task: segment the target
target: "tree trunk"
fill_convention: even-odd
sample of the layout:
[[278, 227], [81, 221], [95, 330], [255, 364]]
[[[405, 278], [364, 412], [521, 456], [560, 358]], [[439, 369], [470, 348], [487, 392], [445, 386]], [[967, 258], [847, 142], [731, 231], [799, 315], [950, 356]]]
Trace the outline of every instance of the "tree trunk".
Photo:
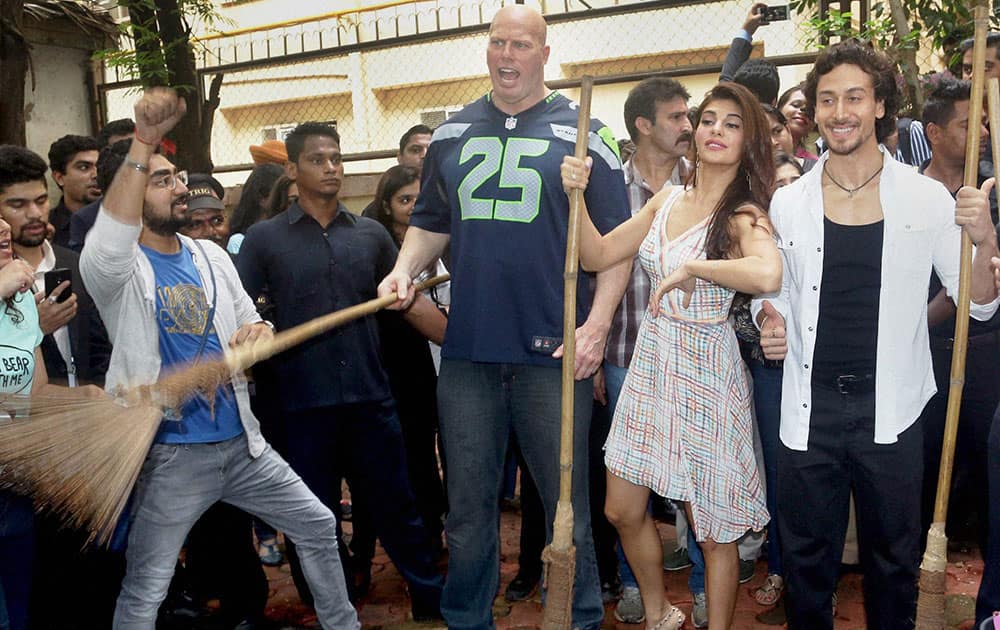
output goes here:
[[920, 81], [919, 70], [917, 62], [917, 43], [913, 48], [898, 46], [899, 42], [908, 36], [911, 31], [906, 13], [901, 0], [889, 0], [890, 10], [896, 33], [896, 56], [902, 71], [906, 83], [907, 95], [913, 109], [911, 113], [912, 117], [917, 119], [921, 118], [924, 99]]
[[29, 67], [29, 46], [23, 34], [24, 0], [0, 0], [0, 83], [3, 87], [4, 95], [0, 105], [0, 144], [12, 144], [24, 146], [26, 142], [24, 109], [25, 83]]
[[128, 9], [134, 43], [135, 43], [137, 68], [140, 81], [144, 87], [168, 85], [164, 70], [163, 53], [160, 46], [160, 39], [156, 34], [158, 29], [155, 14], [150, 0], [120, 0], [120, 4]]
[[156, 0], [156, 13], [170, 85], [176, 88], [188, 103], [188, 114], [180, 121], [171, 134], [177, 146], [176, 164], [192, 172], [210, 173], [214, 167], [211, 158], [211, 136], [203, 135], [204, 118], [213, 116], [215, 108], [210, 102], [203, 102], [201, 95], [202, 87], [199, 83], [200, 79], [195, 67], [194, 55], [189, 41], [190, 33], [176, 0]]
[[211, 141], [214, 122], [214, 114], [220, 103], [220, 93], [224, 78], [224, 74], [220, 73], [213, 76], [210, 84], [208, 97], [201, 105], [201, 117], [202, 123], [200, 133], [202, 138], [207, 139], [206, 145], [206, 149], [209, 155], [209, 160], [211, 160]]

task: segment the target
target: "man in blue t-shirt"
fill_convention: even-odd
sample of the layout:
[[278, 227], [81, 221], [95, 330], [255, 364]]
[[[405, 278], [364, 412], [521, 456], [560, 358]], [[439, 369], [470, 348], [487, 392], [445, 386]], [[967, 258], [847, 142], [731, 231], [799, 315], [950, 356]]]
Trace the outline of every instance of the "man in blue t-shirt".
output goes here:
[[[411, 301], [411, 280], [450, 244], [453, 261], [452, 303], [442, 357], [439, 385], [440, 423], [447, 465], [450, 512], [446, 526], [449, 554], [449, 569], [441, 609], [449, 628], [492, 628], [491, 604], [498, 587], [497, 530], [500, 479], [509, 436], [514, 433], [542, 498], [549, 524], [553, 520], [559, 487], [560, 384], [564, 256], [568, 226], [568, 200], [562, 189], [559, 170], [563, 156], [573, 154], [578, 114], [576, 104], [544, 87], [543, 76], [548, 54], [545, 19], [532, 8], [514, 4], [501, 9], [491, 23], [487, 57], [493, 91], [465, 108], [436, 130], [424, 164], [421, 192], [398, 262], [379, 287], [381, 296], [398, 290], [404, 307]], [[573, 474], [574, 542], [577, 552], [573, 610], [574, 627], [598, 628], [604, 615], [589, 519], [587, 446], [592, 390], [590, 378], [601, 360], [610, 319], [624, 291], [629, 269], [626, 264], [599, 275], [591, 314], [588, 282], [579, 282], [577, 312], [574, 460]], [[588, 187], [585, 200], [597, 227], [607, 231], [630, 216], [617, 147], [609, 130], [595, 119], [589, 138], [589, 154], [594, 160], [592, 175], [599, 184]]]
[[[177, 233], [186, 221], [187, 177], [154, 149], [185, 113], [184, 102], [170, 89], [159, 88], [146, 92], [135, 107], [136, 134], [104, 199], [95, 224], [81, 254], [80, 271], [106, 322], [114, 347], [106, 380], [108, 390], [153, 383], [173, 368], [219, 357], [225, 349], [271, 338], [271, 324], [261, 321], [226, 251], [209, 241], [195, 241]], [[166, 410], [162, 425], [137, 481], [133, 518], [128, 542], [126, 575], [115, 611], [114, 628], [154, 629], [158, 609], [165, 596], [179, 551], [191, 527], [208, 508], [220, 501], [250, 512], [286, 533], [298, 546], [300, 560], [315, 597], [315, 609], [323, 628], [360, 628], [356, 613], [349, 602], [335, 539], [336, 519], [264, 440], [249, 405], [246, 380], [242, 373], [233, 373], [231, 382], [207, 396], [198, 396], [177, 410]]]

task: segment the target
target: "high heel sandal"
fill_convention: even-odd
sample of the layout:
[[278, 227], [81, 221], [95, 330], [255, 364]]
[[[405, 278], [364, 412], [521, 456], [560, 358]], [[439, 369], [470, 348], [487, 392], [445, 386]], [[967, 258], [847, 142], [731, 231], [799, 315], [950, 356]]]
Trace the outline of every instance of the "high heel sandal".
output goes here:
[[675, 606], [671, 606], [671, 607], [667, 614], [655, 625], [647, 630], [680, 630], [684, 624], [685, 616], [681, 610]]

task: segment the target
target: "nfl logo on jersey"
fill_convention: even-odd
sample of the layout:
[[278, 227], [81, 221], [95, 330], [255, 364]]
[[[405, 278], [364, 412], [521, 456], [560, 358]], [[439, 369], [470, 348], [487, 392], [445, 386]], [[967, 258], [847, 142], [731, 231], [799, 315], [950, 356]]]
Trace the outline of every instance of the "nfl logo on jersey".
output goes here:
[[517, 123], [517, 118], [512, 116], [505, 119], [505, 128], [508, 130], [512, 130], [516, 127]]

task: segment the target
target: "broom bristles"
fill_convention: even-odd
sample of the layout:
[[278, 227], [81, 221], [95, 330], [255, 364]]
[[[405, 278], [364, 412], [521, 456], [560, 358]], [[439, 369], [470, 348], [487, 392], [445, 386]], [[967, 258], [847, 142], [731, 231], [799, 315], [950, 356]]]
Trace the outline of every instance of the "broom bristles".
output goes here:
[[109, 541], [130, 494], [158, 428], [163, 412], [152, 405], [125, 406], [110, 398], [89, 398], [72, 390], [54, 394], [11, 397], [0, 400], [0, 417], [14, 416], [0, 423], [0, 486], [33, 497], [36, 508], [50, 511], [60, 516], [65, 524], [88, 531], [87, 543], [105, 544]]
[[[0, 486], [33, 496], [37, 508], [50, 510], [62, 518], [65, 525], [88, 530], [88, 542], [109, 543], [157, 432], [165, 410], [178, 410], [187, 401], [201, 394], [213, 409], [218, 388], [231, 380], [233, 374], [333, 328], [391, 305], [398, 298], [392, 294], [322, 316], [266, 339], [247, 344], [225, 355], [184, 367], [159, 379], [157, 383], [122, 390], [115, 398], [91, 398], [77, 389], [47, 390], [46, 395], [0, 397]], [[448, 280], [446, 273], [415, 285], [411, 290], [418, 292]]]

